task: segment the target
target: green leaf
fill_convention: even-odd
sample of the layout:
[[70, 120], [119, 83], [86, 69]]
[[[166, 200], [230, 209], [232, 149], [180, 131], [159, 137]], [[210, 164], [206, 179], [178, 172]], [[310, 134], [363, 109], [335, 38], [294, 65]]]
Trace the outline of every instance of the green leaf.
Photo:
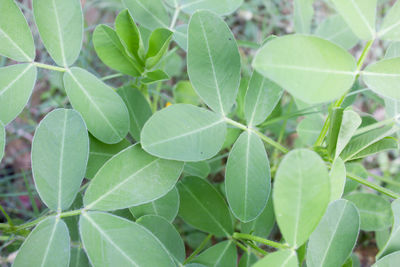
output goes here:
[[106, 25], [98, 25], [93, 34], [93, 41], [94, 47], [98, 56], [107, 66], [124, 74], [136, 77], [140, 76], [143, 71], [143, 67], [133, 58], [127, 54], [126, 49], [120, 40], [117, 34], [113, 29]]
[[357, 207], [360, 213], [361, 221], [361, 229], [365, 231], [373, 231], [382, 230], [389, 227], [391, 225], [393, 217], [390, 204], [391, 203], [382, 197], [374, 194], [364, 193], [355, 193], [344, 197], [348, 200], [354, 203]]
[[136, 206], [129, 208], [130, 211], [135, 218], [140, 218], [146, 215], [157, 215], [166, 219], [167, 221], [172, 222], [178, 214], [179, 206], [179, 195], [178, 190], [174, 187], [172, 190], [162, 197], [152, 202]]
[[264, 77], [255, 71], [254, 71], [247, 90], [245, 98], [244, 110], [247, 123], [248, 126], [252, 126], [257, 125], [263, 122], [272, 112], [280, 100], [283, 94], [283, 89], [281, 88], [273, 82]]
[[267, 238], [270, 234], [275, 224], [275, 218], [273, 206], [272, 197], [269, 197], [267, 205], [261, 214], [254, 220], [250, 222], [246, 223], [241, 223], [241, 232], [252, 234], [256, 236]]
[[81, 50], [83, 38], [83, 14], [80, 0], [71, 0], [67, 1], [61, 0], [33, 0], [33, 11], [37, 27], [41, 38], [49, 54], [58, 65], [66, 67], [71, 65], [75, 62], [79, 55]]
[[49, 217], [38, 224], [35, 228], [25, 240], [20, 249], [14, 261], [13, 266], [14, 267], [51, 266], [69, 267], [70, 249], [70, 240], [66, 224], [58, 218], [54, 217]]
[[312, 115], [304, 118], [297, 126], [296, 130], [298, 134], [299, 137], [299, 141], [306, 146], [311, 146], [314, 144], [318, 137], [324, 124], [324, 122], [323, 118], [319, 115]]
[[0, 20], [0, 43], [2, 44], [0, 47], [0, 55], [10, 58], [16, 61], [27, 62], [33, 61], [35, 57], [35, 47], [33, 37], [27, 22], [23, 14], [14, 1], [15, 0], [0, 0], [0, 8], [2, 12]]
[[298, 262], [297, 256], [295, 251], [291, 250], [282, 250], [269, 254], [252, 266], [255, 267], [267, 267], [271, 266], [288, 267], [298, 267], [299, 263]]
[[73, 107], [81, 113], [87, 125], [88, 129], [96, 138], [105, 143], [110, 144], [114, 144], [119, 142], [126, 137], [129, 127], [129, 116], [128, 111], [123, 101], [113, 89], [102, 82], [96, 77], [85, 70], [78, 68], [73, 68], [64, 74], [64, 85], [69, 99]]
[[192, 1], [194, 0], [181, 0], [181, 9], [185, 12], [191, 14], [199, 10], [203, 9], [212, 11], [218, 14], [219, 15], [227, 15], [232, 13], [242, 5], [243, 1], [244, 0], [226, 0], [222, 1], [204, 0]]
[[167, 73], [160, 69], [157, 70], [149, 72], [147, 72], [145, 77], [141, 80], [141, 83], [144, 84], [148, 85], [164, 81], [171, 79], [171, 78]]
[[161, 28], [154, 30], [151, 34], [149, 38], [149, 43], [148, 50], [146, 56], [146, 69], [152, 69], [161, 59], [165, 54], [166, 53], [169, 46], [171, 40], [173, 36], [173, 32], [167, 29]]
[[396, 2], [392, 7], [388, 13], [386, 15], [381, 26], [381, 28], [377, 35], [380, 39], [394, 41], [400, 41], [400, 24], [398, 19], [400, 15], [400, 2]]
[[36, 81], [37, 75], [37, 68], [32, 64], [18, 64], [0, 68], [0, 122], [6, 125], [16, 118], [21, 112], [26, 105], [30, 97]]
[[350, 89], [354, 81], [356, 73], [356, 62], [353, 56], [342, 48], [330, 42], [315, 36], [297, 35], [287, 35], [287, 36], [276, 38], [268, 42], [258, 51], [253, 62], [253, 67], [264, 76], [275, 82], [294, 96], [307, 103], [312, 104], [330, 101], [341, 97], [346, 91]]
[[[108, 210], [113, 210], [126, 208], [150, 202], [155, 200], [167, 194], [173, 187], [177, 181], [183, 169], [183, 163], [170, 161], [156, 158], [143, 151], [139, 144], [130, 147], [120, 152], [107, 162], [98, 172], [89, 186], [84, 197], [84, 204], [87, 209]], [[125, 163], [130, 161], [130, 165]], [[111, 180], [110, 181], [110, 177], [115, 177]]]
[[209, 163], [205, 161], [200, 161], [202, 162], [189, 162], [185, 163], [184, 171], [182, 172], [188, 176], [196, 176], [202, 178], [207, 178], [211, 171], [211, 168]]
[[396, 138], [390, 137], [386, 137], [369, 146], [352, 157], [352, 160], [357, 159], [362, 159], [374, 154], [388, 150], [398, 150], [399, 146], [398, 140]]
[[303, 149], [290, 151], [283, 159], [278, 169], [276, 174], [273, 195], [274, 208], [278, 224], [284, 238], [292, 246], [297, 248], [304, 244], [315, 228], [324, 214], [330, 199], [330, 186], [329, 175], [325, 164], [318, 154], [312, 151]]
[[82, 247], [71, 247], [71, 254], [69, 267], [90, 267], [90, 265], [87, 257]]
[[400, 56], [400, 41], [396, 42], [391, 42], [386, 51], [385, 55], [385, 59], [393, 58], [398, 57]]
[[335, 152], [339, 134], [342, 122], [344, 109], [339, 107], [340, 108], [334, 108], [330, 111], [331, 117], [328, 134], [327, 141], [328, 147], [328, 151], [327, 151], [329, 156], [334, 159], [335, 157]]
[[127, 107], [129, 112], [130, 122], [130, 127], [129, 132], [135, 140], [140, 141], [140, 135], [143, 127], [147, 120], [151, 117], [152, 113], [151, 109], [148, 102], [140, 91], [136, 88], [132, 86], [123, 86], [125, 87], [118, 88], [117, 92], [121, 97], [125, 103]]
[[235, 266], [237, 265], [237, 252], [235, 244], [231, 241], [223, 241], [209, 248], [203, 252], [195, 258], [194, 258], [192, 262], [202, 264], [206, 266], [220, 267]]
[[233, 233], [232, 219], [227, 205], [224, 199], [221, 195], [212, 185], [202, 178], [194, 177], [186, 177], [178, 183], [178, 188], [180, 196], [180, 201], [179, 216], [187, 223], [198, 229], [212, 234], [218, 237], [229, 236]]
[[180, 25], [175, 28], [174, 37], [175, 42], [185, 51], [187, 51], [188, 45], [188, 26], [187, 24], [184, 24]]
[[154, 0], [150, 1], [146, 0], [122, 0], [123, 4], [127, 7], [130, 13], [135, 20], [137, 22], [149, 30], [153, 30], [157, 28], [169, 28], [169, 24], [170, 18], [161, 0]]
[[343, 194], [346, 182], [346, 168], [344, 163], [342, 159], [340, 158], [336, 158], [332, 165], [332, 166], [331, 170], [329, 174], [330, 178], [330, 186], [331, 190], [330, 197], [330, 202], [337, 200], [341, 198]]
[[355, 112], [351, 110], [344, 110], [342, 118], [340, 128], [336, 144], [335, 151], [335, 157], [333, 158], [337, 158], [342, 152], [350, 141], [351, 139], [362, 122], [361, 117]]
[[242, 253], [238, 266], [239, 267], [250, 267], [257, 262], [258, 258], [257, 256], [249, 251]]
[[121, 266], [155, 266], [176, 267], [173, 260], [164, 246], [151, 232], [144, 227], [131, 221], [107, 213], [95, 212], [89, 212], [81, 214], [80, 223], [80, 231], [81, 237], [85, 250], [92, 265], [98, 267]]
[[200, 104], [201, 102], [200, 98], [199, 97], [193, 87], [190, 81], [179, 81], [176, 85], [173, 90], [174, 100], [175, 98], [176, 103], [191, 104], [196, 106]]
[[310, 34], [311, 30], [311, 25], [314, 14], [314, 10], [313, 6], [314, 0], [294, 0], [294, 24], [295, 32], [298, 33], [306, 34]]
[[137, 223], [143, 226], [149, 230], [163, 245], [169, 253], [171, 257], [175, 259], [177, 263], [182, 263], [185, 259], [185, 248], [184, 243], [180, 235], [174, 226], [169, 222], [165, 219], [159, 216], [153, 215], [146, 215], [137, 220]]
[[343, 18], [347, 23], [352, 30], [360, 39], [365, 40], [370, 40], [374, 39], [376, 34], [375, 30], [376, 16], [377, 0], [372, 0], [368, 1], [362, 0], [332, 0], [332, 1], [338, 12]]
[[144, 49], [144, 45], [140, 33], [139, 29], [127, 9], [121, 11], [117, 17], [115, 21], [115, 26], [116, 32], [121, 41], [124, 45], [127, 50], [139, 63], [143, 63], [142, 60], [145, 52]]
[[352, 48], [359, 42], [358, 38], [348, 26], [344, 19], [339, 15], [333, 15], [324, 20], [320, 23], [315, 31], [315, 35], [325, 39], [334, 43], [342, 47], [347, 50]]
[[399, 72], [400, 64], [400, 58], [397, 57], [395, 58], [384, 59], [376, 63], [370, 65], [366, 67], [365, 71], [361, 73], [364, 81], [368, 87], [379, 95], [395, 99], [396, 100], [400, 100], [400, 89], [399, 85], [400, 79], [400, 70]]
[[360, 228], [360, 216], [355, 205], [348, 201], [344, 200], [337, 200], [329, 205], [327, 210], [320, 223], [310, 237], [307, 250], [307, 267], [320, 266], [329, 267], [342, 266], [350, 255], [356, 243]]
[[234, 37], [228, 26], [220, 17], [213, 13], [206, 11], [197, 11], [191, 18], [188, 31], [188, 54], [187, 56], [189, 77], [195, 90], [208, 106], [218, 113], [225, 114], [229, 113], [235, 101], [239, 85], [240, 79], [241, 63], [239, 51]]
[[91, 179], [95, 176], [99, 169], [110, 159], [116, 154], [122, 150], [130, 146], [132, 144], [128, 140], [124, 139], [120, 142], [116, 144], [111, 145], [103, 143], [95, 138], [91, 135], [89, 135], [90, 139], [90, 147], [89, 158], [87, 166], [86, 174], [86, 178]]
[[226, 131], [226, 127], [225, 120], [219, 115], [207, 110], [190, 105], [184, 104], [172, 105], [156, 113], [147, 121], [142, 130], [141, 139], [142, 145], [144, 150], [151, 154], [159, 157], [173, 160], [188, 161], [200, 161], [208, 159], [217, 154], [224, 142]]
[[400, 200], [398, 199], [394, 201], [393, 201], [391, 205], [392, 210], [393, 214], [394, 220], [390, 236], [385, 245], [379, 252], [376, 258], [379, 259], [387, 255], [397, 251], [400, 251]]
[[388, 118], [394, 118], [397, 125], [400, 125], [400, 101], [388, 98], [385, 98], [385, 109], [387, 117]]
[[41, 122], [36, 130], [32, 146], [32, 171], [37, 191], [43, 201], [51, 210], [55, 210], [59, 212], [70, 207], [78, 192], [86, 171], [86, 167], [89, 154], [89, 139], [86, 126], [80, 114], [74, 110], [61, 109], [57, 109], [46, 116]]
[[226, 166], [225, 181], [225, 189], [228, 202], [233, 213], [241, 222], [248, 222], [257, 218], [264, 209], [267, 203], [271, 189], [271, 177], [268, 157], [261, 139], [255, 134], [249, 131], [243, 132], [234, 145], [229, 155]]
[[1, 122], [0, 123], [0, 163], [2, 159], [3, 158], [5, 149], [6, 141], [6, 133], [5, 128]]
[[393, 267], [397, 266], [400, 261], [400, 251], [398, 251], [393, 253], [392, 253], [384, 257], [375, 263], [372, 267]]

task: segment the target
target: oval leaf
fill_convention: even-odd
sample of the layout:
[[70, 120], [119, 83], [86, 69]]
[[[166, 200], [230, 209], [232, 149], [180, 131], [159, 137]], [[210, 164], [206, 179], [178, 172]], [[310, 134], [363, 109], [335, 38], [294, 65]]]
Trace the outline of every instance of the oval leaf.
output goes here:
[[73, 107], [81, 113], [87, 125], [88, 129], [96, 138], [105, 143], [110, 144], [114, 144], [120, 142], [127, 135], [129, 127], [129, 113], [123, 101], [116, 92], [93, 75], [85, 70], [78, 68], [73, 68], [64, 74], [64, 85], [68, 96]]
[[200, 161], [208, 159], [216, 155], [223, 145], [226, 133], [226, 126], [224, 118], [208, 110], [185, 104], [172, 105], [154, 114], [146, 123], [143, 128], [141, 135], [141, 141], [144, 150], [153, 155], [163, 158], [184, 161]]
[[189, 0], [181, 0], [181, 9], [185, 12], [190, 14], [195, 12], [195, 11], [203, 9], [212, 11], [220, 15], [227, 15], [232, 13], [242, 5], [243, 1], [244, 0], [226, 0], [222, 1], [204, 0], [197, 1]]
[[351, 88], [355, 78], [356, 62], [353, 56], [342, 48], [330, 42], [318, 37], [301, 35], [289, 35], [282, 37], [273, 39], [265, 44], [258, 52], [253, 62], [253, 67], [263, 75], [275, 82], [294, 96], [307, 103], [320, 103], [330, 101], [338, 98]]
[[185, 177], [182, 181], [178, 183], [178, 187], [180, 198], [179, 216], [186, 222], [194, 227], [203, 231], [211, 233], [217, 236], [230, 236], [233, 232], [232, 219], [227, 205], [224, 199], [214, 187], [204, 179], [196, 177]]
[[170, 161], [156, 158], [143, 151], [140, 145], [134, 145], [122, 151], [109, 160], [98, 172], [89, 186], [84, 197], [84, 204], [87, 209], [108, 210], [116, 210], [142, 204], [153, 201], [163, 196], [172, 189], [181, 174], [183, 167], [183, 163]]
[[188, 74], [195, 90], [208, 106], [218, 113], [225, 114], [229, 113], [235, 101], [238, 90], [240, 78], [241, 64], [239, 51], [234, 37], [228, 26], [220, 17], [213, 13], [206, 11], [199, 11], [194, 14], [190, 20], [188, 32], [188, 52], [187, 59]]
[[259, 216], [266, 206], [269, 196], [271, 188], [271, 177], [268, 157], [261, 139], [255, 134], [249, 131], [243, 132], [234, 145], [229, 155], [226, 167], [225, 180], [225, 185], [227, 200], [234, 215], [243, 222], [248, 222], [253, 220]]
[[330, 202], [337, 200], [341, 198], [343, 194], [346, 182], [346, 168], [344, 163], [342, 159], [338, 158], [333, 162], [331, 170], [329, 174], [330, 178], [330, 186], [331, 190], [330, 197]]
[[73, 64], [78, 57], [82, 46], [83, 36], [83, 14], [80, 0], [71, 0], [67, 1], [61, 0], [33, 0], [33, 11], [37, 27], [41, 38], [47, 50], [53, 59], [58, 65], [67, 67]]
[[90, 267], [90, 265], [87, 257], [85, 252], [82, 247], [71, 247], [71, 254], [69, 267]]
[[26, 105], [30, 97], [36, 81], [37, 73], [37, 68], [32, 64], [18, 64], [0, 68], [0, 122], [2, 122], [5, 126], [17, 117]]
[[184, 171], [183, 171], [185, 175], [190, 176], [194, 176], [202, 178], [205, 178], [210, 174], [211, 170], [210, 164], [206, 161], [203, 161], [199, 162], [189, 162], [185, 163]]
[[283, 250], [269, 254], [255, 264], [254, 263], [253, 267], [267, 267], [271, 266], [288, 267], [298, 267], [298, 261], [297, 256], [295, 251], [289, 250]]
[[37, 225], [35, 228], [25, 240], [18, 253], [13, 263], [13, 267], [51, 266], [68, 267], [70, 258], [70, 240], [67, 226], [63, 221], [55, 217], [49, 217]]
[[390, 236], [384, 247], [381, 249], [377, 256], [377, 259], [381, 258], [387, 255], [397, 251], [400, 251], [400, 200], [398, 199], [391, 203], [391, 205], [394, 219], [394, 221], [390, 235]]
[[311, 267], [318, 266], [331, 267], [338, 266], [342, 266], [350, 255], [356, 243], [360, 228], [360, 217], [357, 208], [351, 202], [344, 200], [337, 200], [329, 205], [327, 211], [317, 227], [310, 237], [307, 250], [307, 266]]
[[379, 38], [383, 39], [384, 40], [396, 41], [400, 41], [400, 24], [398, 19], [400, 15], [400, 2], [397, 1], [386, 15], [381, 27], [380, 31], [378, 34]]
[[235, 244], [231, 241], [225, 241], [217, 244], [209, 248], [203, 252], [195, 258], [194, 258], [192, 262], [202, 264], [206, 266], [220, 267], [229, 266], [237, 266], [237, 252]]
[[2, 12], [0, 19], [0, 43], [2, 44], [0, 47], [0, 55], [10, 58], [16, 61], [27, 62], [33, 61], [35, 57], [35, 47], [31, 31], [23, 14], [16, 4], [14, 0], [0, 0], [0, 8]]
[[314, 0], [294, 0], [294, 24], [295, 32], [298, 33], [306, 34], [310, 34], [312, 21], [313, 19], [314, 14], [314, 10], [313, 6]]
[[268, 201], [267, 205], [261, 214], [254, 220], [250, 222], [241, 224], [241, 232], [252, 234], [256, 236], [259, 236], [264, 238], [268, 238], [275, 224], [275, 218], [273, 206], [272, 197], [270, 197]]
[[121, 0], [128, 9], [130, 13], [135, 20], [137, 22], [144, 27], [150, 30], [153, 30], [157, 28], [169, 28], [169, 24], [170, 18], [161, 0], [154, 0], [150, 1], [146, 0]]
[[400, 251], [389, 254], [375, 263], [372, 267], [393, 267], [397, 266], [400, 261]]
[[36, 130], [32, 146], [32, 171], [36, 187], [39, 194], [44, 203], [51, 209], [59, 212], [68, 208], [74, 200], [78, 192], [86, 171], [86, 167], [89, 153], [89, 139], [86, 126], [82, 118], [79, 113], [73, 110], [57, 109], [47, 115], [41, 122]]
[[285, 156], [280, 165], [276, 174], [273, 195], [274, 207], [278, 225], [286, 241], [295, 248], [297, 248], [304, 244], [315, 228], [324, 214], [330, 199], [330, 188], [329, 175], [326, 167], [322, 159], [315, 152], [303, 149], [292, 151]]
[[80, 233], [83, 245], [92, 265], [96, 267], [123, 266], [157, 266], [174, 267], [175, 265], [173, 260], [164, 246], [151, 232], [144, 227], [131, 221], [107, 213], [93, 212], [89, 212], [81, 215], [80, 222]]
[[353, 136], [360, 125], [361, 125], [362, 121], [361, 117], [355, 112], [351, 110], [344, 110], [342, 118], [340, 128], [337, 139], [335, 151], [335, 158], [336, 158], [340, 155], [343, 150], [347, 145]]

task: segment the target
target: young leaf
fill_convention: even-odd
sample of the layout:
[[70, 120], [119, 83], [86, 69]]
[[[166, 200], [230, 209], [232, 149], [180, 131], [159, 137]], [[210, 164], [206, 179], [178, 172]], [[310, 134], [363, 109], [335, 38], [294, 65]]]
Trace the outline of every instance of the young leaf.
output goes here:
[[359, 42], [358, 38], [348, 26], [347, 24], [340, 15], [334, 15], [329, 17], [320, 23], [315, 31], [315, 35], [325, 39], [334, 43], [342, 47], [347, 50], [352, 48]]
[[185, 259], [185, 248], [184, 243], [181, 237], [175, 227], [169, 222], [165, 219], [159, 216], [153, 215], [147, 215], [138, 219], [136, 222], [146, 228], [161, 242], [168, 252], [173, 259], [178, 263], [182, 263]]
[[283, 89], [281, 88], [273, 82], [264, 77], [255, 71], [254, 71], [247, 90], [245, 98], [244, 110], [247, 123], [248, 126], [252, 126], [257, 125], [263, 122], [272, 112], [280, 100], [283, 94]]
[[204, 0], [195, 1], [191, 0], [181, 0], [181, 8], [184, 12], [192, 14], [198, 10], [199, 10], [203, 9], [212, 11], [218, 14], [219, 15], [227, 15], [232, 13], [242, 5], [243, 1], [244, 0], [226, 0], [222, 1]]
[[70, 251], [70, 240], [67, 226], [63, 221], [55, 217], [49, 217], [38, 224], [35, 228], [25, 240], [16, 257], [12, 266], [15, 267], [49, 266], [69, 267]]
[[37, 68], [32, 64], [18, 64], [0, 68], [0, 122], [2, 122], [5, 126], [17, 117], [26, 105], [30, 97], [36, 81], [37, 75]]
[[33, 61], [35, 57], [35, 47], [32, 35], [27, 22], [23, 14], [16, 4], [14, 0], [0, 0], [0, 9], [2, 12], [0, 19], [0, 43], [2, 44], [0, 47], [0, 55], [10, 58], [16, 61], [27, 62]]
[[331, 170], [329, 174], [330, 178], [330, 185], [331, 191], [330, 198], [330, 202], [337, 200], [341, 198], [343, 194], [346, 182], [346, 168], [344, 163], [342, 159], [340, 158], [336, 158], [332, 165], [332, 166]]
[[122, 0], [123, 4], [127, 7], [130, 13], [135, 20], [137, 22], [147, 29], [152, 30], [159, 28], [169, 28], [169, 24], [170, 18], [161, 0], [150, 0], [152, 1], [144, 0]]
[[92, 265], [97, 267], [120, 266], [156, 266], [175, 267], [175, 263], [163, 244], [148, 230], [144, 227], [131, 221], [107, 213], [95, 212], [90, 212], [81, 214], [80, 223], [80, 234], [85, 250]]
[[0, 163], [4, 155], [5, 146], [6, 142], [6, 135], [5, 128], [1, 122], [0, 123]]
[[324, 162], [314, 151], [302, 149], [292, 151], [285, 156], [280, 165], [276, 174], [273, 195], [274, 208], [278, 224], [284, 238], [292, 246], [297, 248], [304, 244], [319, 222], [325, 212], [330, 199], [330, 186], [329, 175]]
[[93, 41], [94, 47], [98, 56], [105, 64], [111, 68], [116, 70], [124, 74], [136, 77], [140, 76], [143, 71], [143, 68], [137, 60], [128, 55], [124, 46], [121, 42], [117, 34], [113, 29], [108, 26], [104, 25], [98, 25], [93, 34]]
[[102, 166], [117, 153], [130, 146], [132, 144], [128, 140], [124, 139], [120, 142], [116, 144], [109, 145], [101, 142], [95, 138], [91, 135], [89, 135], [90, 143], [90, 147], [89, 158], [87, 166], [86, 174], [86, 178], [90, 179], [94, 178], [95, 175]]
[[[139, 144], [130, 147], [122, 151], [109, 160], [98, 172], [89, 186], [84, 197], [84, 204], [87, 209], [106, 210], [112, 210], [121, 209], [150, 202], [155, 200], [163, 196], [171, 190], [177, 181], [183, 169], [183, 163], [170, 161], [156, 158], [143, 151]], [[130, 161], [130, 165], [125, 163]], [[111, 180], [110, 181], [110, 177], [115, 177]]]
[[268, 157], [263, 144], [260, 138], [252, 132], [247, 131], [242, 133], [234, 145], [229, 155], [226, 166], [225, 181], [225, 187], [227, 199], [230, 207], [234, 215], [242, 222], [248, 222], [253, 220], [259, 216], [266, 206], [269, 196], [271, 188], [271, 178]]
[[204, 179], [196, 177], [186, 177], [178, 183], [178, 187], [180, 198], [179, 216], [187, 223], [198, 229], [215, 235], [219, 237], [224, 236], [230, 236], [233, 232], [232, 219], [227, 205], [224, 199], [216, 189]]
[[310, 237], [307, 250], [307, 267], [322, 266], [327, 267], [342, 266], [350, 255], [356, 243], [360, 228], [360, 217], [357, 209], [354, 204], [346, 200], [337, 200], [329, 205], [325, 214], [317, 227]]
[[263, 75], [275, 82], [294, 96], [307, 103], [312, 104], [330, 101], [340, 97], [352, 86], [355, 77], [356, 63], [354, 57], [342, 48], [330, 42], [315, 36], [297, 35], [289, 35], [280, 38], [276, 38], [268, 42], [258, 51], [253, 62], [253, 67]]
[[313, 6], [314, 0], [294, 0], [294, 24], [295, 32], [297, 33], [306, 34], [310, 34], [311, 30], [311, 25], [314, 14], [314, 10]]
[[86, 171], [86, 167], [89, 154], [89, 139], [86, 126], [80, 114], [74, 110], [58, 109], [48, 114], [37, 127], [32, 145], [32, 171], [37, 191], [45, 204], [51, 209], [59, 212], [70, 207], [78, 192]]
[[376, 16], [377, 0], [371, 0], [367, 1], [363, 0], [332, 0], [338, 12], [343, 18], [347, 23], [352, 30], [360, 39], [365, 40], [370, 40], [374, 39], [376, 34], [375, 30]]
[[187, 55], [189, 77], [196, 91], [203, 100], [209, 106], [215, 111], [222, 114], [228, 114], [230, 111], [235, 101], [239, 85], [240, 78], [241, 64], [240, 56], [234, 36], [225, 22], [215, 14], [208, 11], [197, 11], [192, 17], [189, 24], [188, 35], [188, 57]]
[[372, 267], [393, 267], [397, 266], [400, 261], [400, 251], [398, 251], [393, 253], [392, 253], [384, 257], [375, 263]]
[[71, 247], [71, 254], [69, 267], [90, 267], [90, 265], [87, 257], [85, 252], [82, 247], [78, 246], [80, 247]]
[[335, 159], [340, 155], [343, 150], [347, 145], [360, 125], [362, 121], [360, 116], [355, 112], [351, 110], [344, 110], [342, 118], [340, 128], [336, 144], [335, 151]]
[[164, 81], [171, 79], [171, 78], [167, 73], [160, 69], [149, 72], [147, 72], [145, 77], [141, 80], [141, 83], [144, 84], [148, 85]]
[[78, 68], [73, 68], [64, 74], [64, 85], [69, 99], [73, 107], [81, 113], [87, 125], [88, 129], [96, 138], [105, 143], [110, 144], [114, 144], [120, 142], [127, 135], [129, 127], [129, 116], [128, 111], [123, 101], [113, 89], [102, 82], [96, 77], [85, 70]]
[[272, 197], [269, 197], [267, 205], [261, 214], [254, 220], [250, 222], [246, 223], [241, 223], [241, 231], [245, 233], [247, 233], [266, 238], [269, 236], [275, 224], [275, 218], [273, 206]]
[[184, 171], [182, 172], [188, 176], [196, 176], [201, 178], [205, 178], [210, 174], [211, 170], [210, 164], [209, 163], [205, 161], [200, 161], [202, 162], [189, 162], [185, 163]]
[[221, 267], [228, 266], [232, 266], [232, 267], [237, 265], [237, 251], [234, 243], [231, 240], [227, 241], [221, 242], [209, 248], [203, 252], [195, 258], [194, 258], [192, 262], [202, 264], [206, 266]]
[[271, 266], [288, 267], [298, 267], [299, 265], [296, 253], [294, 250], [282, 250], [269, 254], [252, 266], [255, 267], [267, 267]]
[[173, 35], [173, 34], [174, 33], [167, 29], [161, 28], [154, 30], [151, 34], [149, 38], [149, 43], [148, 50], [146, 56], [146, 69], [152, 69], [161, 59], [165, 54], [168, 48]]
[[159, 157], [173, 160], [188, 161], [200, 161], [208, 159], [217, 154], [224, 142], [226, 131], [226, 127], [225, 120], [219, 115], [208, 110], [185, 104], [172, 105], [154, 114], [146, 123], [143, 128], [141, 135], [141, 141], [144, 150], [151, 154]]
[[362, 159], [380, 152], [388, 150], [398, 150], [399, 146], [398, 140], [396, 138], [390, 137], [386, 137], [367, 147], [352, 157], [352, 160], [358, 159]]
[[392, 212], [393, 212], [394, 221], [390, 235], [390, 236], [385, 245], [380, 251], [377, 256], [377, 259], [379, 259], [394, 252], [399, 251], [400, 251], [400, 200], [398, 199], [391, 203]]
[[66, 67], [72, 65], [78, 57], [82, 46], [83, 36], [83, 14], [80, 0], [71, 0], [67, 1], [61, 0], [33, 0], [33, 11], [37, 27], [41, 38], [49, 54], [58, 65]]
[[398, 19], [400, 15], [400, 2], [397, 1], [386, 15], [383, 22], [380, 30], [378, 34], [379, 38], [385, 40], [396, 41], [400, 41], [400, 24]]
[[387, 228], [391, 225], [393, 216], [391, 209], [390, 202], [380, 196], [374, 194], [364, 193], [355, 193], [346, 196], [345, 198], [350, 201], [354, 203], [358, 209], [360, 213], [361, 221], [361, 229], [365, 231], [373, 231], [382, 230]]
[[140, 218], [146, 215], [156, 215], [162, 217], [168, 221], [171, 222], [174, 220], [178, 213], [179, 207], [179, 195], [178, 191], [175, 187], [164, 196], [152, 202], [129, 208], [130, 211], [135, 218]]

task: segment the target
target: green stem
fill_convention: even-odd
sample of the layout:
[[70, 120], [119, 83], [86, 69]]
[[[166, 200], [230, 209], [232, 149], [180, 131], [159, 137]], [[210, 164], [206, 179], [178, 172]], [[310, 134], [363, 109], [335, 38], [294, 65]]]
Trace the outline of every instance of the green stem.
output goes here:
[[0, 205], [0, 211], [2, 212], [6, 219], [10, 227], [13, 228], [14, 226], [13, 222], [11, 218], [7, 213], [1, 204]]
[[285, 249], [290, 248], [288, 245], [279, 243], [274, 241], [269, 240], [256, 236], [251, 235], [249, 234], [239, 233], [235, 232], [233, 235], [233, 238], [241, 240], [250, 240], [255, 242], [264, 244], [265, 245], [279, 249]]
[[245, 243], [251, 248], [257, 252], [264, 256], [268, 254], [269, 253], [260, 248], [251, 241], [245, 240]]
[[390, 197], [394, 199], [396, 199], [400, 198], [400, 195], [397, 194], [393, 192], [392, 191], [380, 186], [366, 180], [356, 175], [349, 173], [347, 173], [347, 177], [350, 179], [355, 181], [361, 184], [377, 191]]
[[185, 265], [189, 262], [201, 251], [202, 251], [212, 237], [214, 235], [210, 234], [201, 242], [201, 243], [191, 255], [187, 258], [185, 260], [183, 263], [183, 265]]
[[45, 64], [37, 62], [33, 62], [33, 66], [34, 65], [40, 68], [56, 71], [62, 72], [66, 72], [67, 70], [68, 69], [56, 66]]
[[376, 180], [378, 180], [385, 183], [390, 184], [397, 186], [400, 186], [400, 182], [395, 181], [387, 178], [376, 175], [370, 172], [368, 172], [368, 175], [375, 179]]

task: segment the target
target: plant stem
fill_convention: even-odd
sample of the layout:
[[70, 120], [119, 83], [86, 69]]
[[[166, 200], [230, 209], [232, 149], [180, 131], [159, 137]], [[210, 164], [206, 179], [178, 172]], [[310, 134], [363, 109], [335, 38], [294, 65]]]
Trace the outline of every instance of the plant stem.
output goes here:
[[233, 238], [241, 240], [249, 240], [264, 244], [268, 246], [273, 247], [279, 249], [285, 249], [289, 248], [289, 246], [285, 244], [283, 244], [273, 241], [256, 236], [251, 235], [249, 234], [239, 233], [235, 232], [233, 235]]
[[209, 234], [201, 243], [191, 255], [187, 258], [185, 260], [183, 263], [183, 265], [185, 265], [193, 259], [200, 251], [204, 249], [204, 248], [207, 244], [210, 239], [211, 239], [213, 235], [211, 234]]
[[268, 254], [269, 253], [260, 248], [251, 241], [245, 240], [245, 243], [251, 248], [259, 253], [264, 256]]
[[56, 66], [45, 64], [37, 62], [33, 62], [33, 66], [34, 65], [40, 68], [56, 71], [62, 72], [66, 72], [67, 70], [68, 69]]
[[349, 173], [347, 173], [347, 177], [350, 179], [355, 181], [361, 184], [377, 191], [390, 197], [394, 199], [396, 199], [400, 198], [400, 195], [397, 194], [393, 192], [392, 191], [380, 186], [366, 180], [356, 175]]
[[370, 172], [368, 172], [368, 175], [375, 179], [376, 180], [378, 180], [385, 183], [390, 184], [397, 186], [400, 186], [400, 182], [395, 181], [387, 178], [376, 175]]

